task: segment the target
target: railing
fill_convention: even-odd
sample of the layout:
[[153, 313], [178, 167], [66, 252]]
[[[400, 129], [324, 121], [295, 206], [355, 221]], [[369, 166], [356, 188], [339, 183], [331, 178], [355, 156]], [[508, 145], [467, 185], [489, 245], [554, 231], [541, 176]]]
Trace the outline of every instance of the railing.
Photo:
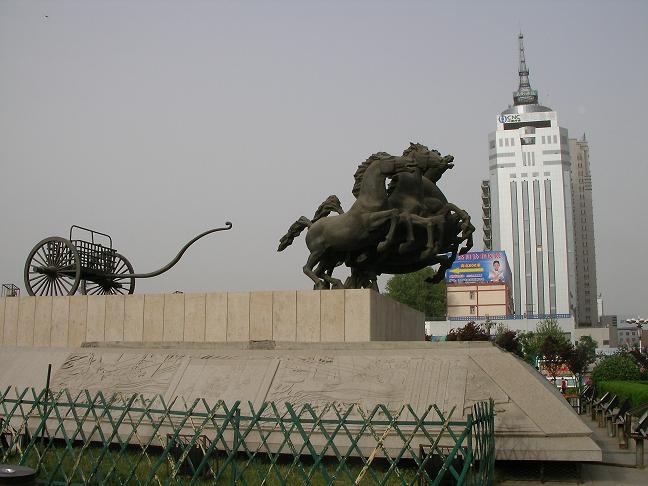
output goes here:
[[448, 321], [477, 321], [490, 319], [491, 321], [508, 320], [512, 320], [535, 319], [533, 320], [551, 319], [568, 318], [573, 317], [569, 314], [530, 314], [526, 315], [510, 315], [488, 316], [466, 316], [454, 317], [448, 316]]
[[1, 289], [0, 296], [1, 297], [16, 297], [20, 296], [20, 288], [13, 284], [3, 284]]
[[350, 484], [439, 484], [445, 479], [452, 479], [454, 484], [492, 485], [495, 451], [493, 401], [476, 403], [463, 420], [455, 420], [455, 407], [446, 413], [433, 404], [418, 415], [408, 404], [395, 411], [381, 404], [368, 411], [356, 404], [299, 405], [265, 403], [259, 404], [235, 402], [229, 406], [220, 400], [212, 405], [201, 399], [188, 403], [179, 397], [167, 403], [162, 396], [92, 394], [86, 391], [72, 395], [68, 390], [50, 393], [8, 388], [0, 394], [0, 463], [25, 465], [38, 469], [38, 480], [46, 484]]

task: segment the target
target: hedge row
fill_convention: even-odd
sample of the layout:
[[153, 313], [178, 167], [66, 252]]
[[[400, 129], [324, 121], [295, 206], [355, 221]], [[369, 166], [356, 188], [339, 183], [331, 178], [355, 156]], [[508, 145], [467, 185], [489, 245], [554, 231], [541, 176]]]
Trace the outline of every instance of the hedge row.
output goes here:
[[633, 408], [648, 403], [648, 382], [628, 381], [603, 381], [599, 383], [598, 390], [598, 394], [601, 395], [606, 392], [609, 392], [614, 395], [617, 395], [621, 404], [628, 397], [631, 401]]

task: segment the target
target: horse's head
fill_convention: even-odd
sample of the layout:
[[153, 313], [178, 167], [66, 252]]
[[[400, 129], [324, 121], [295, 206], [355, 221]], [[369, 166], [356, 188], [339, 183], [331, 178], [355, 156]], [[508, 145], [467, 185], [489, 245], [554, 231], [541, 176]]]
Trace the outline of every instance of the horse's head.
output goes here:
[[359, 166], [354, 175], [355, 182], [352, 190], [353, 196], [358, 197], [364, 180], [367, 174], [371, 174], [375, 176], [390, 178], [402, 173], [412, 173], [419, 169], [415, 161], [409, 158], [401, 157], [395, 157], [385, 152], [379, 152], [372, 155], [364, 162]]
[[443, 157], [439, 157], [431, 158], [427, 166], [427, 169], [423, 170], [423, 176], [428, 179], [435, 183], [439, 181], [443, 174], [448, 170], [454, 168], [454, 157], [451, 155], [447, 155]]
[[380, 169], [381, 174], [387, 177], [394, 177], [401, 173], [412, 173], [420, 169], [416, 160], [410, 157], [397, 157], [381, 152], [371, 157], [380, 156], [375, 162]]
[[434, 150], [430, 150], [427, 146], [417, 143], [410, 143], [410, 146], [403, 152], [403, 156], [413, 160], [416, 164], [418, 169], [422, 172], [423, 176], [435, 182], [439, 180], [445, 171], [454, 167], [453, 161], [454, 157], [450, 155], [442, 157], [438, 151]]

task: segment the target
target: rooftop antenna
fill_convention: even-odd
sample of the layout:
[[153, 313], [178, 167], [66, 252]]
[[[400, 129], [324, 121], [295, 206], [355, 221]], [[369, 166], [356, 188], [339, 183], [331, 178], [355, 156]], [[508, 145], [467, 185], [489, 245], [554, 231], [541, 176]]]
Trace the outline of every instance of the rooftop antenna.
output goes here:
[[529, 78], [529, 71], [526, 63], [523, 39], [523, 34], [520, 30], [518, 37], [519, 61], [519, 87], [517, 91], [513, 93], [514, 105], [534, 104], [538, 104], [538, 95], [537, 91], [531, 88]]

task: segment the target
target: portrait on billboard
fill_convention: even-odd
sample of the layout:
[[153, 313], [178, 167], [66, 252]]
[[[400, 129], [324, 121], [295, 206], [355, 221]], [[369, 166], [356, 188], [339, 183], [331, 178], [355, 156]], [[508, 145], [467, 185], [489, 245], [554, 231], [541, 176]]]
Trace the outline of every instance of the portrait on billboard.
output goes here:
[[484, 251], [482, 252], [472, 252], [462, 255], [458, 255], [455, 261], [451, 267], [446, 273], [446, 283], [463, 285], [470, 284], [484, 284], [488, 283], [509, 284], [511, 280], [511, 274], [506, 255], [504, 251]]
[[502, 268], [499, 260], [494, 260], [492, 263], [490, 272], [489, 273], [489, 282], [504, 282], [504, 272]]

